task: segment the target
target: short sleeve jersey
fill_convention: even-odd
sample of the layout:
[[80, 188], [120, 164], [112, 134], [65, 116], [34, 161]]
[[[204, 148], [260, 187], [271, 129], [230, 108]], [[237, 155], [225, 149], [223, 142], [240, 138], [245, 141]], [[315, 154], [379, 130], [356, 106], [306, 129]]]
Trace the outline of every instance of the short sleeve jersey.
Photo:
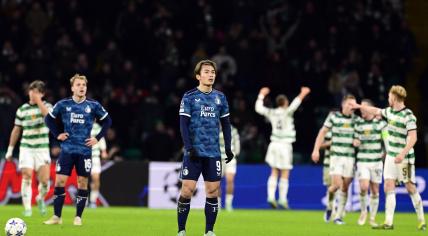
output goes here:
[[64, 132], [68, 133], [69, 135], [68, 139], [61, 143], [61, 148], [64, 153], [77, 153], [83, 155], [91, 155], [91, 147], [87, 147], [85, 144], [85, 140], [91, 137], [91, 131], [95, 119], [102, 120], [108, 115], [107, 111], [96, 101], [87, 99], [79, 103], [75, 102], [71, 97], [67, 99], [64, 99], [56, 103], [49, 115], [56, 119], [60, 119], [64, 127]]
[[220, 119], [229, 116], [229, 109], [226, 97], [223, 93], [217, 90], [213, 90], [209, 93], [205, 93], [195, 88], [185, 93], [182, 99], [179, 112], [179, 116], [186, 116], [190, 118], [189, 131], [189, 137], [192, 146], [200, 157], [210, 158], [219, 157], [221, 156], [219, 142]]
[[[387, 129], [388, 133], [387, 144], [387, 156], [396, 157], [406, 145], [407, 141], [407, 135], [409, 131], [417, 129], [416, 118], [411, 110], [407, 108], [405, 108], [399, 111], [395, 111], [390, 107], [384, 109], [382, 109], [381, 112], [382, 117], [388, 122]], [[412, 148], [408, 153], [405, 158], [409, 163], [414, 164], [415, 158], [414, 149]]]

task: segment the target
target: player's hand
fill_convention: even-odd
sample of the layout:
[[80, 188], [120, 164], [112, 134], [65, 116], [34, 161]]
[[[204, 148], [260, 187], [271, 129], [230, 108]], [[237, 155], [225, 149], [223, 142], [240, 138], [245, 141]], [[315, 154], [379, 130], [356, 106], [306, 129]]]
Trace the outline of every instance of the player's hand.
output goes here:
[[313, 151], [311, 157], [312, 161], [316, 163], [318, 163], [319, 159], [320, 156], [319, 151]]
[[399, 153], [395, 158], [395, 160], [394, 160], [396, 164], [400, 164], [404, 159], [405, 155], [401, 153]]
[[353, 146], [355, 147], [359, 147], [361, 145], [361, 141], [358, 139], [354, 139], [353, 142]]
[[11, 161], [12, 160], [13, 150], [14, 147], [13, 146], [9, 146], [5, 155], [5, 158], [7, 161]]
[[190, 159], [190, 160], [194, 162], [194, 161], [198, 161], [199, 160], [198, 155], [195, 149], [193, 148], [192, 148], [188, 150], [187, 153]]
[[224, 152], [226, 152], [226, 156], [227, 156], [226, 160], [226, 164], [230, 162], [234, 157], [234, 156], [233, 152], [229, 149], [228, 149]]
[[351, 100], [350, 102], [350, 106], [352, 110], [360, 109], [363, 108], [360, 104], [356, 103], [356, 101]]
[[67, 133], [62, 133], [58, 135], [57, 140], [61, 141], [65, 141], [67, 138], [68, 140], [69, 134]]
[[301, 91], [300, 92], [305, 96], [311, 92], [310, 88], [308, 87], [301, 87]]
[[261, 88], [259, 93], [260, 95], [265, 96], [270, 93], [270, 89], [268, 87], [265, 87]]
[[89, 147], [91, 147], [97, 144], [98, 142], [98, 141], [95, 137], [91, 137], [85, 140], [85, 145]]

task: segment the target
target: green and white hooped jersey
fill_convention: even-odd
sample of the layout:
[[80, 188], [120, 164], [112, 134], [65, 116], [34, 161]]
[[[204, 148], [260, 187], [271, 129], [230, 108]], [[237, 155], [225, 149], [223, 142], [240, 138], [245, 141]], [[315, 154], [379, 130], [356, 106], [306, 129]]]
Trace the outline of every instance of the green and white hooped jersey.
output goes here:
[[[417, 129], [416, 118], [411, 110], [407, 108], [405, 108], [399, 111], [395, 111], [390, 107], [384, 109], [382, 109], [381, 112], [382, 117], [387, 120], [388, 139], [387, 145], [387, 156], [396, 157], [402, 150], [406, 145], [407, 139], [407, 135], [409, 131]], [[412, 148], [408, 153], [405, 158], [410, 164], [415, 164], [415, 158], [414, 149]]]
[[324, 123], [324, 126], [330, 129], [332, 133], [332, 143], [330, 149], [330, 158], [335, 157], [351, 158], [355, 158], [355, 149], [353, 145], [353, 141], [355, 134], [355, 130], [354, 128], [356, 116], [353, 114], [349, 116], [345, 116], [340, 112], [334, 112], [329, 115]]
[[[329, 147], [325, 149], [324, 148], [324, 153], [323, 166], [325, 167], [329, 167], [330, 163], [330, 147]], [[325, 142], [331, 141], [331, 137], [332, 135], [331, 130], [329, 130], [326, 135], [324, 139]]]
[[[233, 126], [231, 126], [231, 149], [235, 156], [239, 155], [240, 151], [240, 137], [237, 129]], [[222, 159], [226, 159], [225, 147], [224, 136], [222, 131], [220, 131], [219, 140], [221, 155]]]
[[[104, 137], [100, 139], [97, 144], [92, 147], [92, 157], [100, 157], [101, 153], [101, 150], [105, 150], [106, 148], [106, 143]], [[91, 137], [96, 137], [96, 135], [98, 135], [101, 130], [101, 126], [98, 123], [94, 122], [91, 132]]]
[[291, 143], [295, 142], [296, 137], [296, 133], [294, 123], [294, 113], [300, 105], [302, 101], [297, 97], [292, 101], [288, 108], [284, 108], [280, 107], [272, 109], [273, 108], [268, 108], [263, 105], [263, 98], [259, 97], [256, 102], [255, 109], [257, 113], [266, 117], [270, 121], [272, 128], [272, 133], [270, 139], [273, 142], [284, 142]]
[[376, 119], [370, 120], [365, 120], [362, 118], [357, 118], [355, 126], [356, 134], [356, 138], [360, 140], [361, 144], [358, 148], [357, 158], [357, 162], [371, 163], [376, 162], [382, 162], [382, 157], [384, 152], [383, 147], [382, 131], [388, 124], [383, 120]]
[[[20, 148], [28, 148], [46, 151], [49, 151], [49, 130], [44, 122], [44, 118], [41, 111], [37, 105], [30, 105], [29, 103], [25, 103], [17, 109], [14, 125], [22, 127], [22, 136], [20, 146]], [[44, 101], [45, 106], [50, 110], [52, 109], [52, 105]]]

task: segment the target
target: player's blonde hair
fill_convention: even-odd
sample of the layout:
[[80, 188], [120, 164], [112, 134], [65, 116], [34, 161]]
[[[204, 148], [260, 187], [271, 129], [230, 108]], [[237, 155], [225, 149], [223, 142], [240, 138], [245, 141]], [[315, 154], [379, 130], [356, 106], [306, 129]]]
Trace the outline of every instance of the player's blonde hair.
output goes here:
[[195, 67], [194, 72], [195, 77], [197, 76], [195, 75], [200, 75], [200, 71], [201, 71], [203, 65], [209, 65], [213, 67], [215, 72], [217, 72], [217, 66], [215, 62], [210, 60], [201, 60], [201, 61], [197, 63]]
[[356, 97], [355, 96], [351, 94], [349, 94], [345, 95], [342, 99], [342, 103], [350, 99], [355, 100], [356, 100]]
[[395, 85], [390, 88], [389, 93], [394, 94], [396, 97], [398, 101], [400, 101], [404, 102], [407, 96], [407, 92], [406, 92], [405, 88], [399, 85]]
[[86, 76], [78, 74], [76, 74], [72, 77], [71, 77], [70, 81], [70, 85], [73, 86], [74, 82], [74, 81], [78, 79], [83, 80], [87, 83], [88, 83], [88, 81], [86, 77]]

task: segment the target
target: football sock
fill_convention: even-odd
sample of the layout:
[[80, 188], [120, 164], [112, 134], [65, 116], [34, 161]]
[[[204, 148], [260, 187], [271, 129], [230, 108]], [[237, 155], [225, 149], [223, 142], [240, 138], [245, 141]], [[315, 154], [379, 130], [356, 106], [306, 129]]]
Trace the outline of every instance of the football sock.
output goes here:
[[361, 212], [366, 212], [367, 210], [367, 199], [366, 194], [368, 193], [364, 192], [360, 192], [360, 204]]
[[206, 233], [209, 231], [213, 231], [213, 229], [216, 219], [218, 211], [218, 202], [217, 198], [206, 198], [205, 211], [206, 224], [205, 233]]
[[287, 197], [289, 185], [289, 183], [288, 179], [286, 179], [280, 178], [279, 185], [279, 201], [283, 203], [287, 202]]
[[90, 195], [90, 203], [92, 204], [96, 204], [97, 202], [97, 200], [99, 196], [99, 191], [97, 190], [91, 190]]
[[268, 178], [267, 187], [268, 197], [268, 201], [274, 201], [275, 199], [275, 193], [277, 186], [277, 177], [275, 176], [271, 176]]
[[385, 213], [385, 224], [391, 225], [393, 224], [394, 210], [395, 212], [396, 202], [396, 196], [394, 191], [391, 191], [386, 193]]
[[185, 197], [180, 196], [178, 201], [177, 208], [178, 229], [178, 232], [185, 230], [187, 219], [190, 209], [190, 200], [192, 199], [183, 198]]
[[65, 196], [65, 188], [63, 187], [55, 187], [54, 192], [54, 215], [61, 217], [62, 210], [64, 202]]
[[76, 199], [76, 216], [81, 217], [82, 217], [82, 214], [86, 205], [86, 203], [88, 195], [88, 190], [82, 189], [78, 189], [78, 193]]
[[410, 195], [412, 202], [416, 212], [417, 216], [419, 222], [425, 222], [424, 211], [421, 197], [419, 193], [420, 192], [416, 192], [412, 194], [410, 194]]
[[31, 210], [32, 191], [32, 187], [31, 186], [32, 182], [31, 179], [22, 179], [21, 190], [22, 202], [25, 210]]
[[378, 195], [371, 194], [370, 201], [370, 219], [374, 220], [376, 216], [378, 210], [379, 202], [379, 195], [377, 194]]

